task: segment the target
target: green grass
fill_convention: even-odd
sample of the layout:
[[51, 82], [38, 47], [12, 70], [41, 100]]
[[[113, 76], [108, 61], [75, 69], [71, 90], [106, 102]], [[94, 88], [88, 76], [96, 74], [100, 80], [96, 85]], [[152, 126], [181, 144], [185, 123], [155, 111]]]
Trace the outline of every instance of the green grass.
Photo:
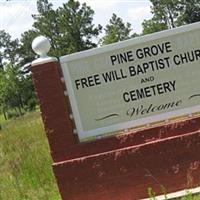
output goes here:
[[[0, 132], [0, 200], [61, 200], [54, 177], [51, 166], [52, 161], [50, 157], [49, 150], [40, 115], [38, 111], [36, 112], [27, 114], [22, 117], [12, 120], [5, 121], [0, 114], [0, 123], [3, 128]], [[200, 200], [200, 195], [194, 196], [188, 194], [187, 196], [182, 198], [181, 200]], [[150, 193], [150, 197], [155, 200], [154, 193]]]
[[187, 193], [189, 194], [184, 197], [180, 199], [182, 200], [200, 200], [200, 195], [194, 195], [194, 197], [191, 193]]
[[2, 117], [0, 117], [0, 125], [1, 123], [3, 128], [0, 132], [0, 200], [60, 200], [60, 198], [53, 174], [51, 166], [52, 161], [50, 157], [47, 141], [45, 136], [41, 119], [39, 112], [31, 113], [24, 116], [14, 120], [4, 121]]
[[3, 115], [1, 113], [0, 116], [0, 124], [1, 124], [5, 123], [5, 119]]

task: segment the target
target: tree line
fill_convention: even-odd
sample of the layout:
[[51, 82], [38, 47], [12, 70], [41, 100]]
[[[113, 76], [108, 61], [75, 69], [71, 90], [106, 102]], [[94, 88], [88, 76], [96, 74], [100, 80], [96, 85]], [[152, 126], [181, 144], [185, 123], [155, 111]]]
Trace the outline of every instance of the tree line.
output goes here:
[[[200, 0], [150, 0], [152, 5], [151, 8], [152, 18], [148, 20], [144, 20], [142, 24], [143, 30], [141, 34], [133, 32], [132, 26], [129, 22], [125, 22], [114, 13], [106, 26], [96, 25], [94, 24], [93, 19], [95, 13], [93, 9], [85, 3], [81, 4], [79, 1], [73, 0], [69, 0], [60, 7], [56, 9], [53, 9], [53, 5], [47, 0], [37, 0], [37, 14], [32, 15], [34, 22], [31, 29], [23, 33], [20, 39], [12, 39], [10, 35], [4, 30], [0, 30], [0, 109], [6, 119], [14, 116], [18, 116], [28, 111], [34, 110], [37, 104], [37, 103], [31, 78], [31, 74], [27, 64], [37, 58], [31, 48], [31, 43], [36, 36], [43, 35], [50, 39], [52, 47], [48, 55], [58, 57], [64, 55], [120, 41], [163, 30], [174, 28], [182, 25], [200, 21]], [[101, 32], [103, 32], [103, 36], [99, 39]]]

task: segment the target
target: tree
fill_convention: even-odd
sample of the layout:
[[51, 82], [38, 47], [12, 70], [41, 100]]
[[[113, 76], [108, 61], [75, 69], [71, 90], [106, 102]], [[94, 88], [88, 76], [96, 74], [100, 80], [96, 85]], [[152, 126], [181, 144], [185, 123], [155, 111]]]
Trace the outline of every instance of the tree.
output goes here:
[[38, 0], [37, 3], [37, 9], [40, 14], [44, 15], [48, 12], [52, 10], [52, 8], [53, 4], [49, 3], [48, 0]]
[[178, 21], [178, 25], [181, 25], [188, 24], [200, 21], [200, 0], [181, 0], [180, 17], [179, 15]]
[[99, 24], [96, 28], [93, 23], [93, 19], [94, 11], [88, 6], [84, 3], [81, 6], [78, 1], [70, 0], [66, 3], [62, 5], [64, 6], [58, 9], [59, 19], [59, 26], [61, 34], [60, 41], [61, 39], [60, 44], [62, 47], [62, 49], [65, 49], [65, 54], [67, 53], [71, 53], [75, 52], [92, 48], [97, 46], [98, 45], [92, 41], [93, 37], [97, 37], [102, 29], [102, 28]]
[[49, 38], [51, 42], [52, 47], [51, 50], [50, 55], [59, 56], [59, 47], [57, 44], [57, 40], [60, 36], [61, 37], [59, 30], [58, 23], [58, 12], [52, 9], [53, 5], [46, 0], [37, 0], [37, 6], [38, 14], [32, 16], [34, 20], [33, 27], [34, 29], [26, 33], [26, 36], [31, 37], [34, 35], [43, 35]]
[[33, 16], [34, 19], [33, 30], [26, 33], [23, 37], [30, 35], [34, 35], [34, 32], [38, 34], [43, 35], [49, 38], [51, 42], [52, 46], [51, 51], [50, 49], [49, 55], [56, 56], [60, 56], [75, 52], [92, 48], [97, 46], [97, 44], [93, 42], [93, 37], [97, 37], [101, 31], [101, 27], [99, 24], [96, 28], [93, 23], [93, 19], [94, 11], [88, 6], [84, 3], [81, 5], [78, 1], [70, 0], [61, 7], [55, 10], [53, 9], [52, 4], [47, 1], [49, 0], [37, 0], [37, 6], [38, 14]]
[[18, 44], [19, 44], [18, 40], [11, 40], [11, 36], [3, 30], [0, 30], [0, 66], [2, 70], [3, 68], [3, 61], [7, 62], [9, 61], [13, 66], [16, 63], [19, 58], [17, 51], [18, 49]]
[[34, 30], [29, 30], [25, 32], [24, 32], [21, 37], [19, 46], [18, 51], [18, 53], [20, 57], [20, 63], [18, 63], [22, 66], [26, 65], [26, 64], [31, 62], [36, 58], [36, 54], [33, 51], [31, 46], [32, 42], [39, 34], [39, 33]]
[[101, 42], [103, 45], [112, 43], [129, 39], [136, 36], [136, 34], [131, 35], [132, 28], [130, 23], [127, 23], [125, 24], [122, 19], [115, 14], [113, 12], [113, 14], [109, 22], [110, 23], [106, 25], [105, 31], [105, 35], [101, 40]]
[[[97, 37], [101, 29], [100, 26], [95, 27], [93, 23], [93, 19], [94, 11], [89, 7], [85, 3], [81, 5], [78, 1], [70, 0], [61, 7], [55, 10], [53, 9], [53, 5], [47, 0], [37, 0], [37, 6], [38, 14], [32, 16], [34, 19], [33, 28], [23, 33], [20, 42], [20, 46], [17, 53], [21, 56], [18, 63], [16, 63], [16, 67], [18, 67], [18, 73], [19, 81], [16, 86], [20, 88], [21, 104], [23, 110], [29, 110], [34, 107], [36, 102], [33, 90], [33, 87], [31, 79], [31, 75], [28, 70], [24, 70], [24, 66], [34, 60], [36, 57], [35, 53], [31, 50], [31, 44], [34, 38], [39, 35], [43, 35], [49, 38], [51, 42], [52, 47], [48, 55], [55, 56], [60, 56], [98, 46], [93, 42], [93, 37]], [[9, 108], [15, 105], [10, 103], [12, 102], [7, 100], [3, 103]], [[8, 85], [4, 84], [4, 89]]]
[[143, 35], [152, 33], [160, 31], [165, 30], [168, 28], [166, 24], [165, 23], [157, 22], [156, 20], [152, 19], [148, 20], [144, 20], [142, 24], [143, 28]]
[[[23, 56], [23, 50], [26, 56], [29, 48], [29, 47], [23, 49], [19, 45], [19, 40], [12, 40], [10, 35], [4, 31], [0, 31], [0, 52], [1, 58], [0, 81], [0, 107], [4, 114], [5, 118], [8, 118], [8, 114], [11, 110], [15, 110], [15, 115], [22, 115], [25, 109], [29, 109], [34, 107], [33, 103], [35, 99], [33, 91], [32, 82], [30, 79], [30, 75], [24, 75], [22, 72], [22, 66], [27, 60]], [[23, 43], [24, 46], [27, 43]]]
[[152, 4], [151, 9], [153, 16], [152, 18], [148, 20], [144, 20], [142, 24], [143, 28], [143, 35], [148, 34], [164, 30], [174, 28], [177, 26], [177, 20], [179, 16], [180, 10], [180, 0], [150, 0]]
[[10, 64], [6, 66], [4, 71], [1, 71], [0, 76], [0, 99], [1, 105], [5, 118], [7, 119], [6, 113], [7, 113], [9, 109], [15, 109], [19, 115], [22, 115], [22, 110], [23, 106], [20, 91], [20, 80], [17, 68], [13, 68]]
[[152, 4], [151, 9], [151, 11], [153, 15], [152, 19], [148, 20], [144, 20], [143, 24], [143, 34], [146, 34], [168, 29], [174, 28], [182, 25], [200, 21], [200, 0], [150, 0]]
[[18, 52], [20, 56], [20, 61], [17, 66], [18, 66], [18, 75], [20, 78], [20, 91], [22, 106], [24, 111], [28, 111], [36, 109], [35, 108], [37, 103], [33, 85], [32, 78], [30, 71], [30, 64], [37, 56], [33, 51], [31, 47], [32, 42], [39, 34], [38, 32], [32, 29], [23, 33], [20, 41], [20, 45], [18, 51]]
[[179, 15], [180, 7], [180, 0], [151, 0], [152, 6], [152, 12], [154, 15], [154, 20], [155, 18], [158, 22], [163, 23], [169, 28], [175, 28], [177, 24], [176, 22]]

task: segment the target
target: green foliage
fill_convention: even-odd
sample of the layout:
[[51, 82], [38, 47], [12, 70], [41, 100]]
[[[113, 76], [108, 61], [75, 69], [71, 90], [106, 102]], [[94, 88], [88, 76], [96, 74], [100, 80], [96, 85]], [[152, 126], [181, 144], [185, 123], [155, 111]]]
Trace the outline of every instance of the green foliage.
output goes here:
[[20, 72], [19, 68], [17, 67], [13, 68], [10, 64], [5, 67], [5, 70], [1, 70], [0, 73], [0, 103], [2, 111], [3, 112], [6, 119], [8, 118], [22, 115], [25, 110], [32, 110], [35, 108], [36, 104], [31, 103], [31, 105], [30, 106], [30, 101], [35, 101], [35, 96], [33, 90], [33, 86], [30, 77], [24, 77]]
[[19, 115], [23, 114], [22, 113], [21, 106], [20, 85], [20, 83], [19, 78], [17, 73], [17, 69], [14, 68], [10, 65], [8, 65], [5, 70], [0, 72], [0, 100], [3, 111], [6, 118], [6, 112], [7, 112], [9, 108], [17, 108], [18, 110]]
[[182, 200], [194, 200], [194, 198], [192, 194], [193, 193], [188, 192], [186, 196], [181, 199]]
[[154, 18], [160, 23], [164, 23], [168, 28], [172, 28], [176, 27], [176, 22], [178, 15], [179, 17], [180, 4], [180, 0], [151, 0], [152, 5], [152, 13], [154, 14]]
[[156, 194], [150, 186], [147, 191], [148, 191], [148, 195], [150, 199], [151, 200], [155, 200]]
[[52, 49], [50, 54], [52, 54], [55, 56], [57, 56], [59, 49], [58, 51], [59, 46], [57, 44], [57, 40], [60, 36], [60, 34], [58, 24], [58, 12], [54, 10], [53, 11], [52, 4], [47, 1], [49, 0], [38, 0], [37, 2], [37, 6], [38, 14], [32, 15], [34, 22], [33, 24], [34, 30], [28, 32], [26, 36], [30, 35], [29, 37], [31, 37], [35, 34], [36, 36], [37, 34], [46, 36], [47, 37], [51, 40]]
[[132, 38], [133, 37], [137, 36], [137, 34], [133, 34], [131, 35], [132, 28], [130, 23], [127, 23], [125, 24], [122, 19], [115, 14], [113, 13], [112, 17], [109, 22], [110, 23], [106, 25], [105, 31], [105, 35], [101, 40], [101, 44], [104, 45], [116, 42], [121, 41]]
[[18, 47], [18, 40], [11, 40], [11, 36], [3, 30], [0, 30], [0, 69], [3, 69], [3, 61], [8, 60], [12, 65], [17, 61], [18, 57], [17, 51]]
[[97, 44], [93, 42], [93, 38], [98, 36], [101, 30], [101, 26], [94, 27], [93, 18], [94, 12], [90, 7], [85, 4], [80, 4], [78, 1], [70, 0], [61, 7], [55, 10], [53, 9], [53, 5], [46, 0], [37, 0], [37, 6], [38, 14], [33, 15], [34, 22], [33, 25], [33, 29], [27, 31], [23, 33], [20, 42], [17, 40], [12, 40], [10, 35], [4, 31], [0, 31], [0, 69], [1, 67], [0, 76], [0, 106], [5, 118], [21, 115], [26, 111], [34, 110], [36, 103], [33, 86], [29, 68], [25, 67], [26, 64], [32, 62], [36, 57], [31, 47], [31, 43], [36, 36], [41, 35], [47, 36], [51, 40], [52, 46], [50, 53], [53, 56], [59, 56], [83, 50], [92, 48], [97, 46]]
[[22, 39], [25, 40], [24, 37], [30, 35], [34, 35], [40, 34], [46, 36], [51, 40], [52, 48], [49, 54], [55, 56], [59, 56], [64, 55], [75, 52], [92, 48], [97, 46], [92, 40], [92, 38], [97, 37], [101, 31], [101, 27], [99, 24], [96, 28], [93, 23], [93, 19], [94, 11], [88, 6], [84, 3], [81, 5], [78, 1], [70, 0], [61, 7], [55, 10], [53, 9], [52, 4], [47, 1], [49, 0], [38, 0], [37, 3], [38, 15], [33, 15], [34, 21], [34, 25], [33, 23], [34, 30], [27, 32], [26, 35], [22, 35]]
[[[99, 34], [101, 30], [101, 26], [99, 24], [98, 27], [94, 27], [94, 24], [92, 24], [94, 12], [91, 8], [84, 3], [81, 6], [78, 1], [70, 0], [66, 3], [62, 5], [64, 6], [58, 9], [59, 19], [58, 23], [62, 34], [62, 40], [63, 40], [67, 41], [67, 43], [65, 49], [66, 49], [65, 53], [71, 53], [75, 52], [92, 48], [97, 46], [92, 40], [93, 37], [97, 37]], [[61, 41], [61, 44], [65, 42]]]
[[9, 122], [3, 123], [2, 127], [4, 127], [0, 131], [0, 172], [1, 176], [0, 181], [0, 199], [11, 200], [60, 200], [59, 192], [58, 192], [56, 184], [52, 171], [51, 164], [52, 162], [50, 157], [49, 150], [43, 128], [39, 112], [35, 112], [26, 115], [15, 120], [10, 120]]
[[40, 34], [34, 30], [29, 30], [25, 32], [24, 32], [21, 37], [19, 46], [18, 53], [20, 56], [21, 62], [20, 60], [20, 65], [23, 66], [28, 63], [32, 62], [36, 57], [36, 56], [31, 47], [32, 41]]
[[147, 34], [163, 30], [168, 29], [174, 28], [185, 24], [188, 24], [200, 21], [200, 0], [150, 0], [152, 4], [151, 9], [151, 11], [153, 15], [152, 19], [148, 20], [144, 20], [143, 24], [142, 22], [143, 28], [143, 34]]
[[[4, 31], [0, 31], [0, 88], [0, 113], [4, 114], [5, 119], [22, 115], [28, 105], [29, 99], [35, 99], [32, 83], [30, 79], [30, 75], [26, 76], [22, 74], [22, 66], [27, 60], [23, 58], [23, 54], [19, 45], [19, 40], [12, 40], [10, 35]], [[23, 50], [26, 51], [28, 48]]]
[[[147, 190], [148, 195], [150, 199], [151, 200], [156, 200], [156, 194], [150, 186]], [[161, 194], [164, 195], [164, 200], [167, 200], [167, 192], [166, 188], [162, 185], [160, 186]]]
[[178, 25], [191, 24], [189, 23], [199, 22], [200, 20], [200, 0], [181, 0], [180, 16], [179, 17], [177, 21]]
[[168, 29], [167, 28], [167, 27], [165, 23], [157, 22], [156, 20], [152, 19], [148, 20], [144, 20], [142, 24], [143, 28], [143, 33], [144, 35], [160, 31]]
[[186, 195], [180, 199], [183, 200], [199, 200], [200, 199], [200, 195], [197, 194], [195, 195], [188, 191]]

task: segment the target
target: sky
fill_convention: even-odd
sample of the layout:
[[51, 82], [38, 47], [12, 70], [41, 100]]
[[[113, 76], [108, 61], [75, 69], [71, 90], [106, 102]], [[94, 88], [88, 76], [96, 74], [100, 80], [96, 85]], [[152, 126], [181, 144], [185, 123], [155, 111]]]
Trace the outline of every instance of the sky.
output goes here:
[[[94, 18], [94, 24], [101, 24], [104, 28], [106, 24], [108, 24], [111, 17], [113, 13], [122, 18], [124, 22], [128, 22], [132, 24], [133, 33], [134, 32], [140, 33], [142, 30], [141, 22], [145, 19], [151, 19], [150, 5], [151, 5], [149, 0], [79, 0], [80, 3], [86, 2], [86, 4], [90, 6], [95, 11]], [[4, 30], [10, 34], [13, 39], [20, 38], [21, 34], [25, 31], [30, 30], [33, 23], [33, 20], [31, 16], [33, 14], [37, 14], [36, 4], [36, 0], [12, 0], [8, 1], [4, 0], [0, 0], [0, 30]], [[55, 9], [62, 5], [62, 4], [67, 2], [67, 0], [48, 0], [53, 4]]]

